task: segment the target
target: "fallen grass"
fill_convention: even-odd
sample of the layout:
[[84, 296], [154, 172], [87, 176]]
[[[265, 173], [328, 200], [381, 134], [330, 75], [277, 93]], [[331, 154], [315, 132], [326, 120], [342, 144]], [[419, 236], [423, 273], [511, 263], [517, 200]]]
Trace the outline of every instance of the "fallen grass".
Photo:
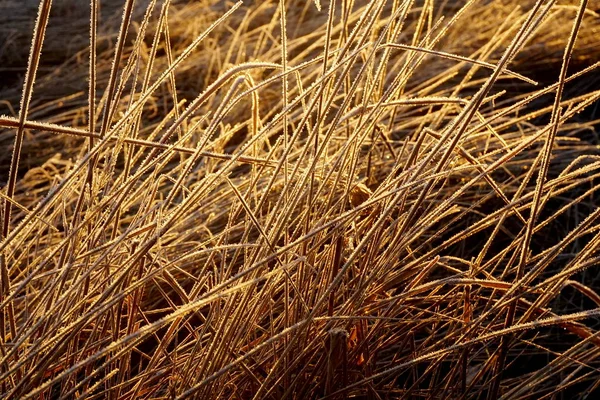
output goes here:
[[[0, 141], [8, 151], [3, 156], [0, 327], [0, 388], [4, 398], [370, 398], [582, 398], [597, 391], [600, 347], [598, 277], [600, 216], [596, 186], [600, 173], [596, 112], [599, 101], [597, 16], [592, 2], [522, 1], [266, 1], [247, 4], [222, 1], [90, 0], [90, 4], [45, 0], [1, 5], [14, 13], [0, 30], [5, 42], [0, 58], [5, 64]], [[23, 90], [16, 90], [22, 72]]]

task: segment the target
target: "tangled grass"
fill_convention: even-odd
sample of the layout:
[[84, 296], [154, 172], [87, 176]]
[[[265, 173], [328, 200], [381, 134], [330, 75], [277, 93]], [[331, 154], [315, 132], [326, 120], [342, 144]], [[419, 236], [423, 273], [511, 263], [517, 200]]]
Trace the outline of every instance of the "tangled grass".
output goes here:
[[593, 1], [517, 0], [288, 0], [255, 2], [159, 0], [39, 0], [0, 2], [1, 128], [2, 234], [0, 244], [0, 391], [5, 399], [97, 398], [300, 399], [316, 398], [537, 399], [580, 398], [591, 396], [600, 384], [599, 276], [600, 244], [598, 105], [600, 101], [600, 19]]

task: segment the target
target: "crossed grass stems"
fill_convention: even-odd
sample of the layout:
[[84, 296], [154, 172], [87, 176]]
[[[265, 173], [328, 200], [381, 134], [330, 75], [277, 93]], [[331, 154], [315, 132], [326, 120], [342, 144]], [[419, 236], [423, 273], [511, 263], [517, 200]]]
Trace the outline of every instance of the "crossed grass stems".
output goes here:
[[[576, 52], [578, 43], [589, 43], [597, 17], [585, 1], [565, 6], [554, 1], [520, 2], [348, 1], [285, 1], [250, 4], [219, 2], [215, 4], [124, 0], [118, 33], [104, 32], [102, 16], [116, 4], [90, 0], [89, 43], [67, 65], [87, 88], [55, 101], [32, 107], [36, 76], [45, 92], [58, 76], [38, 77], [46, 31], [54, 19], [51, 0], [40, 1], [17, 117], [2, 116], [0, 122], [14, 137], [13, 153], [3, 198], [1, 256], [0, 385], [5, 398], [343, 398], [351, 395], [372, 398], [551, 398], [560, 393], [590, 394], [597, 387], [600, 341], [594, 322], [600, 313], [600, 296], [585, 282], [593, 282], [599, 243], [595, 186], [600, 165], [596, 143], [580, 138], [594, 126], [577, 115], [597, 103], [600, 93], [586, 86], [576, 96], [565, 96], [568, 85], [594, 75], [597, 65]], [[541, 46], [559, 75], [546, 87], [509, 67]], [[53, 147], [68, 137], [77, 138], [59, 154], [27, 170], [20, 161], [27, 140], [44, 140]], [[115, 44], [99, 53], [100, 40]]]

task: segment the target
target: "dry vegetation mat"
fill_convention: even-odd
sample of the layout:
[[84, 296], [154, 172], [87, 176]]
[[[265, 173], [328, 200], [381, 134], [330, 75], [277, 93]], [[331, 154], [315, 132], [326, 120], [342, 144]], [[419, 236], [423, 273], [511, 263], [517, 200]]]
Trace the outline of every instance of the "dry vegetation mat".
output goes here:
[[600, 384], [600, 195], [599, 101], [600, 97], [600, 2], [588, 0], [267, 0], [263, 1], [169, 0], [6, 0], [0, 1], [0, 354], [0, 394], [6, 399], [346, 399], [550, 399], [591, 397]]

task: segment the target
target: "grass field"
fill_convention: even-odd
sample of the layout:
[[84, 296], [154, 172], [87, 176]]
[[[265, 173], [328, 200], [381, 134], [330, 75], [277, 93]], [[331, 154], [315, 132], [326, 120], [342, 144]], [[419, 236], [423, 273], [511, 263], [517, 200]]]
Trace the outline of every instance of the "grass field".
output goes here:
[[137, 0], [0, 0], [0, 397], [8, 399], [549, 399], [594, 398], [600, 391], [600, 207], [600, 2], [589, 0]]

